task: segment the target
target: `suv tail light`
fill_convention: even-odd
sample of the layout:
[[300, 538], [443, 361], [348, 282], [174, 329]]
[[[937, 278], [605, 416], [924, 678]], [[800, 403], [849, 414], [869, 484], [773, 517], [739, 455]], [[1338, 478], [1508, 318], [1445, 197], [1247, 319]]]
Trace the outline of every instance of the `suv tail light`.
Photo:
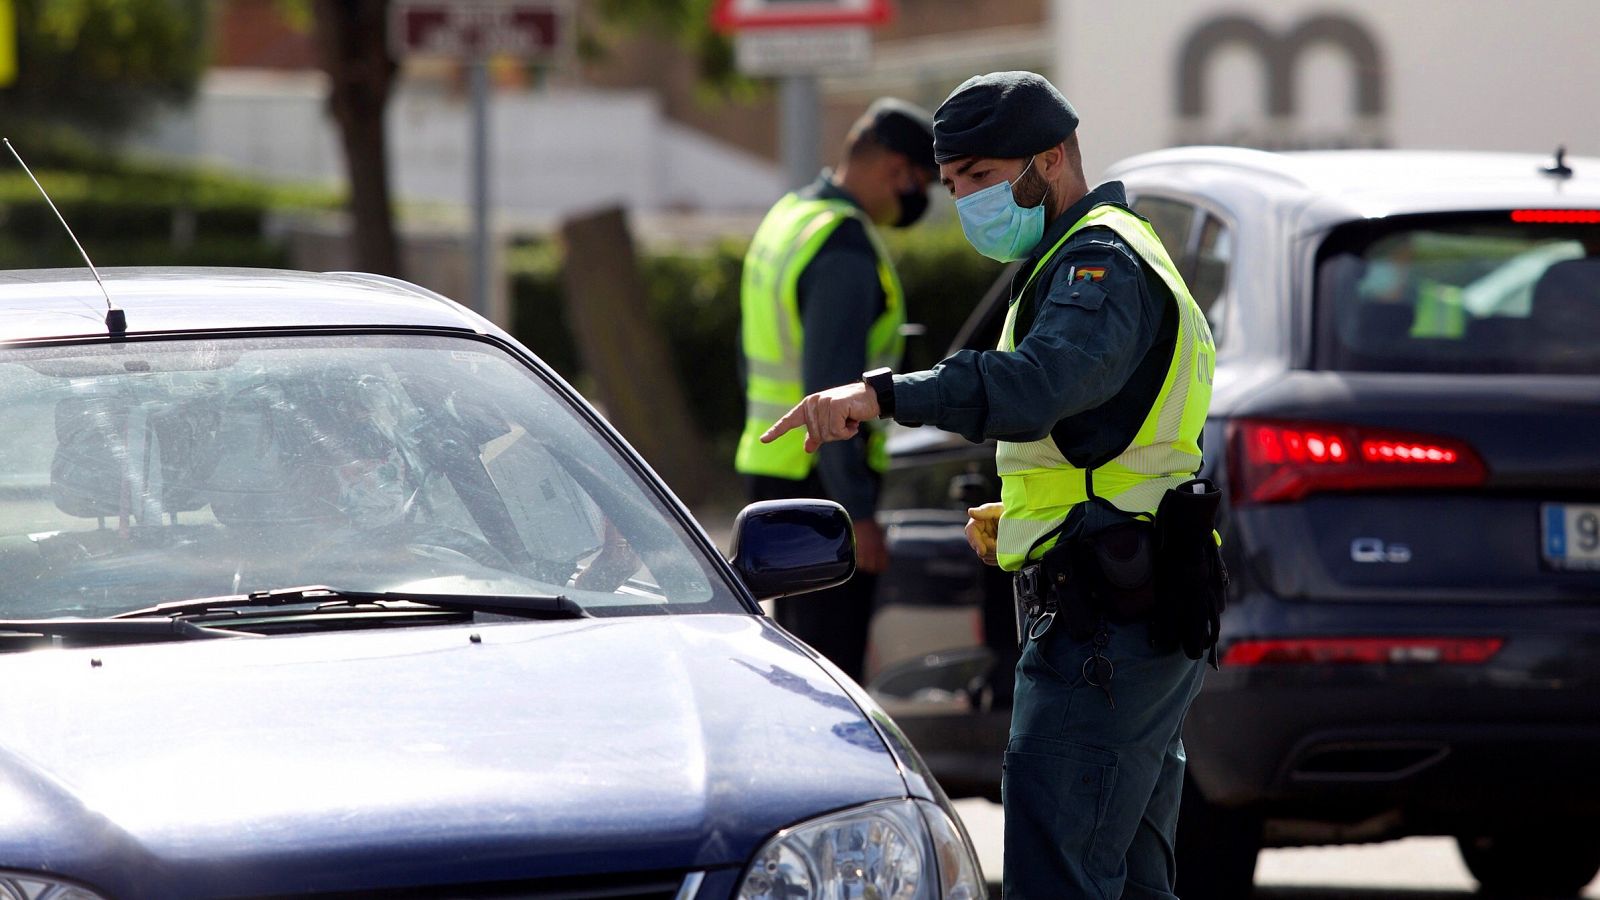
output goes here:
[[1487, 471], [1476, 453], [1466, 443], [1447, 437], [1366, 428], [1347, 424], [1273, 420], [1241, 419], [1231, 424], [1233, 502], [1238, 503], [1263, 503], [1295, 501], [1315, 492], [1469, 486], [1483, 484]]
[[1505, 639], [1497, 637], [1465, 638], [1419, 637], [1345, 637], [1254, 640], [1245, 640], [1229, 645], [1223, 659], [1224, 664], [1238, 666], [1320, 664], [1481, 664], [1493, 657], [1503, 646]]

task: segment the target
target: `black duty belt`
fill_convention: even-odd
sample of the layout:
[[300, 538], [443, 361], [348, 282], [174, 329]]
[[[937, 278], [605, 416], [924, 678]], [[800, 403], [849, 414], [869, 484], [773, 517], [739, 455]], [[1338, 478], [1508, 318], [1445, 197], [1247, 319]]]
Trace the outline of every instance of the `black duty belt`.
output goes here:
[[[1025, 648], [1027, 641], [1040, 641], [1051, 629], [1060, 614], [1058, 594], [1047, 581], [1046, 568], [1043, 564], [1031, 564], [1020, 569], [1013, 577], [1013, 592], [1017, 618], [1017, 634], [1019, 648]], [[1094, 623], [1091, 654], [1083, 661], [1083, 677], [1085, 682], [1100, 689], [1104, 693], [1111, 708], [1117, 708], [1110, 688], [1115, 668], [1105, 653], [1110, 641], [1106, 618], [1099, 615]]]

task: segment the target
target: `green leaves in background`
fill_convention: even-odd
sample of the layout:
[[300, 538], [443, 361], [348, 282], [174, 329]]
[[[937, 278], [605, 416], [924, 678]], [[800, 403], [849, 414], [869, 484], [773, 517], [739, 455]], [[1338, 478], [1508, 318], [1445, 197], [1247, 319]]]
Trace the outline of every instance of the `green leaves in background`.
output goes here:
[[[709, 22], [715, 0], [595, 0], [594, 7], [601, 24], [627, 32], [669, 35], [694, 56], [701, 81], [705, 86], [725, 95], [747, 97], [761, 91], [758, 83], [741, 75], [736, 69], [733, 46], [729, 38], [715, 31]], [[591, 30], [584, 33], [581, 48], [587, 56], [594, 57], [608, 52], [604, 35]]]
[[191, 95], [206, 64], [206, 0], [12, 0], [16, 15], [18, 69], [16, 82], [0, 91], [0, 115], [6, 120], [14, 138], [16, 121], [69, 123], [101, 137], [113, 136], [132, 126], [154, 104], [181, 100]]
[[[99, 266], [138, 265], [217, 265], [280, 267], [288, 264], [283, 246], [265, 232], [268, 219], [276, 211], [334, 209], [340, 198], [326, 189], [272, 185], [214, 172], [132, 162], [113, 156], [90, 141], [59, 129], [34, 126], [12, 134], [13, 140]], [[80, 265], [77, 252], [27, 175], [8, 158], [0, 168], [0, 268], [42, 268]]]

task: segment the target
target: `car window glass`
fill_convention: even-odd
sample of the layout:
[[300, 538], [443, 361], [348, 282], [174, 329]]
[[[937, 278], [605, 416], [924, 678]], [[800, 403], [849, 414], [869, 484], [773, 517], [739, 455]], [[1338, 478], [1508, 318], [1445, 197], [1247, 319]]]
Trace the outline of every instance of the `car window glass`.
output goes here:
[[350, 590], [504, 594], [566, 593], [593, 612], [740, 610], [720, 576], [636, 470], [550, 386], [502, 351], [474, 340], [372, 336], [185, 342], [0, 351], [0, 415], [13, 438], [0, 445], [0, 616], [102, 615], [168, 601], [315, 584]]
[[1387, 371], [1600, 373], [1600, 228], [1575, 224], [1513, 222], [1507, 213], [1407, 217], [1353, 224], [1334, 231], [1318, 254], [1318, 355], [1323, 365], [1338, 369]]
[[1217, 345], [1222, 346], [1224, 339], [1223, 326], [1226, 302], [1222, 299], [1231, 263], [1232, 239], [1231, 232], [1219, 218], [1208, 214], [1204, 220], [1197, 245], [1192, 272], [1186, 279], [1193, 298], [1202, 311], [1206, 313]]
[[1142, 196], [1133, 202], [1131, 208], [1149, 221], [1180, 272], [1187, 278], [1190, 271], [1190, 260], [1188, 256], [1188, 242], [1194, 219], [1195, 207], [1185, 202], [1154, 196]]

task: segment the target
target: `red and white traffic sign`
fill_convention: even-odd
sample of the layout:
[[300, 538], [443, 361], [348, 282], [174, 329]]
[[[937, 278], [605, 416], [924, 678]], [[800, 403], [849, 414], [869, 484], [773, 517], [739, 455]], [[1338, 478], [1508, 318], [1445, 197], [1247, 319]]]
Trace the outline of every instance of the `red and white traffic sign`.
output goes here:
[[872, 45], [869, 29], [864, 26], [831, 26], [814, 28], [758, 29], [738, 32], [735, 36], [735, 59], [737, 68], [748, 76], [800, 75], [824, 72], [840, 73], [865, 70], [870, 62]]
[[759, 29], [854, 25], [859, 26], [884, 25], [893, 19], [894, 11], [891, 0], [718, 0], [712, 14], [712, 23], [719, 31], [730, 32]]
[[389, 17], [390, 49], [398, 56], [434, 56], [465, 60], [481, 59], [494, 56], [509, 56], [527, 60], [549, 59], [559, 55], [566, 42], [571, 18], [566, 0], [397, 0]]

